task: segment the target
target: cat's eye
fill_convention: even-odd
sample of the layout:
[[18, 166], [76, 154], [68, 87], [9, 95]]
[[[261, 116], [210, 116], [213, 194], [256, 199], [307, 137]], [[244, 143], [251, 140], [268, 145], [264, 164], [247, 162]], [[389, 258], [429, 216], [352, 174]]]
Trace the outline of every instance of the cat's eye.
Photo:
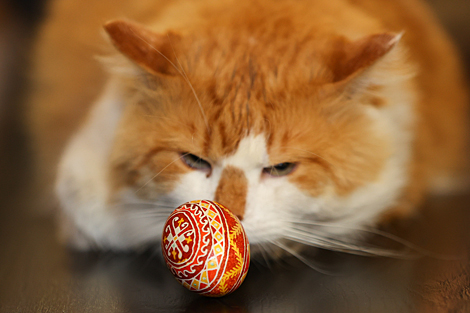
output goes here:
[[199, 170], [201, 171], [210, 172], [211, 170], [211, 164], [205, 160], [193, 154], [187, 153], [181, 153], [181, 158], [186, 165], [193, 169]]
[[285, 163], [280, 163], [273, 166], [264, 168], [263, 172], [268, 174], [272, 176], [278, 177], [285, 176], [289, 174], [295, 169], [297, 164], [295, 163], [283, 162]]

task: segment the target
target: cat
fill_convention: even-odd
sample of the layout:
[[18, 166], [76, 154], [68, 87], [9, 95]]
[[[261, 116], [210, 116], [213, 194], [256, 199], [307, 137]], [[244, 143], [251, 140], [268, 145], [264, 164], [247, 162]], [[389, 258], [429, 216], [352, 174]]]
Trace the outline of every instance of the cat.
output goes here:
[[270, 251], [271, 247], [294, 253], [297, 244], [354, 253], [381, 254], [383, 250], [363, 247], [353, 242], [378, 225], [414, 214], [426, 194], [448, 192], [460, 188], [466, 167], [467, 115], [468, 98], [462, 67], [453, 46], [426, 5], [418, 0], [250, 0], [102, 1], [84, 5], [78, 1], [52, 1], [48, 17], [39, 34], [33, 61], [33, 89], [30, 95], [29, 121], [40, 177], [44, 186], [56, 174], [56, 192], [59, 202], [59, 225], [63, 239], [76, 249], [135, 250], [159, 243], [163, 224], [173, 209], [189, 200], [208, 199], [223, 203], [241, 220], [254, 249]]

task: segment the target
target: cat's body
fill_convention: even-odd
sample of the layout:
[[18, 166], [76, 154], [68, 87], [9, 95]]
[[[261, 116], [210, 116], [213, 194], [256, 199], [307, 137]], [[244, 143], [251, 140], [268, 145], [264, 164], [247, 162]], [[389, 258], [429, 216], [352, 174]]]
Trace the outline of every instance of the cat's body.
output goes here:
[[[179, 204], [194, 199], [216, 199], [242, 218], [250, 241], [255, 244], [273, 244], [289, 250], [285, 240], [341, 250], [357, 249], [348, 244], [353, 236], [393, 215], [405, 215], [414, 210], [427, 192], [454, 190], [465, 166], [467, 96], [459, 63], [449, 42], [424, 5], [417, 1], [401, 0], [224, 1], [169, 1], [159, 4], [154, 1], [100, 1], [86, 6], [92, 17], [78, 12], [83, 3], [54, 1], [53, 12], [39, 39], [35, 73], [38, 83], [32, 97], [31, 117], [36, 146], [45, 173], [53, 168], [65, 147], [58, 172], [57, 190], [62, 210], [61, 225], [70, 243], [83, 248], [130, 249], [157, 242], [166, 215]], [[111, 72], [108, 76], [93, 57], [94, 53], [103, 55], [105, 43], [99, 36], [99, 28], [106, 20], [124, 16], [145, 24], [148, 28], [122, 20], [109, 23], [105, 27], [114, 45], [121, 54], [104, 60]]]

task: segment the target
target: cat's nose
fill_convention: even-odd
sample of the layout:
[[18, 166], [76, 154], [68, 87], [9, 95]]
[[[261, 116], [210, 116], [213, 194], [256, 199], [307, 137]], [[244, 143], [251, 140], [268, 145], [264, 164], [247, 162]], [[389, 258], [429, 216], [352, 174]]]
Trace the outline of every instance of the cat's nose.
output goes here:
[[238, 168], [231, 166], [226, 166], [223, 170], [218, 186], [215, 193], [214, 201], [215, 201], [227, 207], [235, 215], [241, 220], [243, 220], [245, 210], [247, 191], [248, 182], [243, 171]]

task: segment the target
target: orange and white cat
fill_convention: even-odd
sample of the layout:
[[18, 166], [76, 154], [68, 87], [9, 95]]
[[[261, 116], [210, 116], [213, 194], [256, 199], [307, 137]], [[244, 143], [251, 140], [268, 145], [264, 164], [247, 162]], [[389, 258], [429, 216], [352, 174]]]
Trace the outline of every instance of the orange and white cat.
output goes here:
[[[240, 217], [252, 244], [279, 247], [291, 252], [291, 242], [337, 250], [362, 251], [352, 240], [370, 227], [393, 217], [408, 215], [415, 210], [426, 193], [455, 190], [466, 167], [465, 145], [467, 140], [467, 94], [460, 64], [453, 47], [426, 6], [417, 0], [253, 0], [97, 1], [84, 5], [81, 1], [57, 1], [51, 3], [48, 20], [40, 32], [34, 62], [35, 87], [31, 95], [30, 121], [40, 172], [45, 182], [57, 172], [56, 190], [61, 208], [60, 226], [68, 242], [77, 248], [134, 249], [158, 242], [163, 224], [172, 209], [189, 200], [210, 199], [224, 204]], [[103, 24], [109, 42], [102, 35]], [[106, 55], [99, 62], [93, 57]]]

